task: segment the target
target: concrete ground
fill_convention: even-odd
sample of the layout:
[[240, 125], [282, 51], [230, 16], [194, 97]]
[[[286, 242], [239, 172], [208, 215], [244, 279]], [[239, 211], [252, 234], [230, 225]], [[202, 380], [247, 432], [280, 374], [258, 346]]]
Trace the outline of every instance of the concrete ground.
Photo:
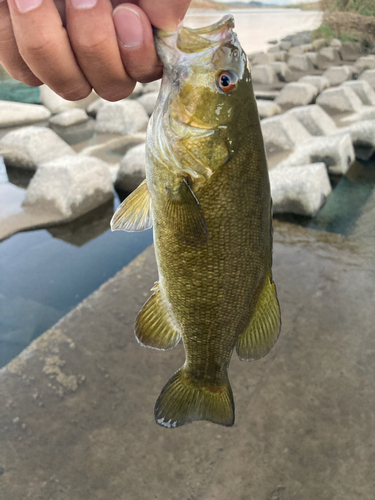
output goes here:
[[274, 275], [281, 303], [283, 324], [281, 337], [273, 350], [266, 358], [254, 363], [240, 362], [234, 353], [230, 371], [236, 406], [236, 423], [231, 429], [200, 421], [177, 429], [162, 429], [153, 422], [153, 407], [160, 390], [184, 359], [182, 345], [166, 353], [138, 346], [133, 334], [133, 322], [157, 276], [153, 248], [148, 249], [61, 320], [0, 372], [0, 500], [7, 500], [258, 500], [373, 500], [375, 493], [375, 336], [374, 256], [357, 242], [335, 235], [278, 223], [275, 230]]

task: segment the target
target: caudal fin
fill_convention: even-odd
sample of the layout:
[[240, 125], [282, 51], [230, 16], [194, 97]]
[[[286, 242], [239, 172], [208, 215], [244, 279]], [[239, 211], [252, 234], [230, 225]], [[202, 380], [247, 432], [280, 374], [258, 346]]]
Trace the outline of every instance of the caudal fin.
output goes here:
[[232, 426], [234, 422], [234, 405], [232, 391], [227, 377], [223, 384], [218, 386], [205, 385], [191, 378], [186, 370], [183, 366], [168, 382], [163, 389], [155, 405], [155, 419], [158, 424], [170, 428], [176, 427], [199, 420], [207, 420], [217, 424], [228, 426]]

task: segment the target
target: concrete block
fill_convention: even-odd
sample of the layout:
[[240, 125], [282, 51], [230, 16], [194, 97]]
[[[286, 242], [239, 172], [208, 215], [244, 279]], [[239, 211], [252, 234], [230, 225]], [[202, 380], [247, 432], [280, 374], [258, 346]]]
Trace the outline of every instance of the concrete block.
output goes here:
[[297, 106], [302, 106], [313, 103], [315, 99], [318, 94], [316, 87], [307, 83], [293, 82], [284, 86], [279, 95], [275, 100], [277, 104], [285, 108], [291, 108]]
[[279, 164], [279, 167], [283, 166], [297, 166], [303, 164], [322, 162], [326, 165], [330, 173], [340, 175], [345, 174], [355, 159], [355, 155], [350, 134], [344, 132], [339, 134], [323, 137], [315, 137], [301, 145], [285, 160]]
[[369, 70], [374, 70], [375, 68], [375, 55], [367, 55], [369, 56], [365, 56], [361, 57], [356, 61], [354, 65], [357, 69], [360, 74], [364, 71]]
[[308, 57], [304, 54], [300, 55], [296, 55], [292, 56], [288, 59], [288, 65], [290, 69], [306, 72], [308, 72], [312, 70], [313, 69], [313, 65], [309, 57]]
[[342, 124], [348, 123], [352, 123], [360, 121], [373, 120], [375, 120], [375, 106], [368, 107], [366, 106], [360, 111], [344, 118], [341, 121]]
[[143, 106], [138, 102], [134, 100], [124, 100], [116, 102], [107, 102], [102, 105], [99, 110], [95, 126], [95, 131], [101, 133], [112, 133], [124, 135], [129, 135], [146, 129], [147, 127], [149, 117]]
[[142, 87], [143, 93], [155, 92], [159, 92], [160, 90], [161, 83], [161, 79], [159, 79], [152, 82], [147, 83], [143, 84], [143, 89]]
[[326, 167], [324, 163], [315, 163], [311, 164], [289, 167], [277, 167], [270, 172], [270, 176], [271, 194], [273, 202], [273, 211], [275, 214], [280, 213], [291, 213], [308, 216], [314, 216], [324, 203], [327, 197], [331, 192], [331, 187]]
[[330, 83], [325, 77], [321, 76], [312, 75], [308, 75], [299, 79], [298, 82], [303, 83], [307, 83], [312, 85], [315, 86], [319, 93], [326, 89], [330, 87]]
[[265, 146], [267, 154], [274, 154], [279, 152], [292, 150], [299, 144], [301, 144], [311, 139], [311, 136], [299, 121], [289, 113], [278, 116], [262, 120], [261, 125]]
[[345, 82], [341, 85], [350, 88], [356, 93], [364, 105], [375, 106], [375, 91], [371, 87], [369, 83], [365, 80], [355, 80], [353, 81]]
[[159, 93], [157, 92], [149, 92], [145, 94], [144, 94], [136, 100], [144, 107], [144, 108], [149, 116], [153, 113]]
[[288, 52], [288, 53], [290, 57], [304, 54], [304, 51], [302, 47], [300, 46], [295, 46], [297, 47], [292, 47]]
[[320, 94], [315, 102], [328, 112], [332, 114], [342, 113], [349, 112], [355, 112], [360, 110], [363, 105], [360, 99], [356, 93], [350, 87], [344, 86], [334, 88], [325, 90]]
[[353, 70], [348, 66], [332, 66], [326, 70], [322, 75], [329, 81], [331, 86], [335, 86], [339, 85], [345, 81], [350, 80], [353, 76]]
[[329, 115], [318, 105], [311, 105], [309, 106], [297, 107], [288, 111], [288, 113], [300, 122], [312, 136], [325, 136], [336, 132], [337, 130], [335, 123]]
[[273, 54], [275, 61], [284, 62], [286, 62], [288, 58], [288, 56], [287, 52], [283, 51], [277, 51], [279, 52], [274, 52]]
[[42, 104], [46, 107], [54, 114], [60, 113], [69, 109], [75, 108], [79, 108], [86, 109], [91, 103], [97, 99], [97, 95], [93, 92], [87, 97], [81, 100], [75, 101], [69, 101], [63, 98], [57, 94], [46, 85], [42, 85], [40, 88], [40, 100]]
[[53, 116], [50, 120], [50, 124], [57, 125], [63, 127], [69, 127], [67, 126], [77, 125], [85, 122], [88, 120], [88, 116], [85, 110], [77, 108], [75, 109], [71, 109], [58, 114]]
[[339, 129], [339, 133], [349, 134], [356, 152], [357, 157], [361, 159], [368, 160], [374, 154], [375, 150], [375, 119], [369, 119], [364, 121], [360, 121], [345, 127]]
[[375, 70], [366, 70], [359, 76], [359, 80], [364, 80], [368, 82], [374, 91], [375, 89]]
[[315, 52], [306, 52], [305, 54], [306, 58], [310, 61], [312, 65], [315, 69], [319, 67], [318, 66], [317, 53]]
[[30, 126], [18, 129], [7, 133], [0, 141], [1, 153], [4, 159], [5, 165], [13, 167], [19, 167], [32, 170], [36, 170], [40, 164], [53, 160], [61, 156], [76, 155], [75, 151], [56, 134], [53, 130], [43, 127]]
[[52, 113], [43, 105], [30, 104], [6, 101], [0, 101], [0, 129], [17, 126], [24, 126], [29, 124], [48, 120]]
[[269, 85], [273, 84], [277, 82], [277, 78], [275, 70], [271, 66], [267, 65], [258, 65], [251, 68], [252, 81], [256, 84]]
[[320, 69], [326, 69], [332, 66], [339, 64], [341, 60], [339, 50], [334, 47], [324, 47], [319, 50], [317, 57], [317, 64]]
[[145, 157], [145, 144], [141, 144], [130, 149], [125, 155], [121, 161], [115, 184], [117, 188], [127, 192], [130, 192], [136, 189], [146, 176]]
[[56, 212], [66, 218], [72, 219], [90, 211], [113, 197], [112, 183], [108, 165], [95, 157], [76, 156], [64, 156], [52, 161], [40, 165], [35, 175], [28, 186], [23, 206], [44, 212]]
[[340, 55], [343, 61], [356, 61], [357, 59], [363, 55], [361, 45], [357, 42], [343, 42], [342, 45], [339, 50]]
[[331, 40], [330, 45], [332, 47], [334, 47], [340, 49], [342, 47], [342, 43], [340, 39], [335, 38]]
[[256, 102], [257, 102], [258, 112], [261, 119], [268, 118], [281, 113], [281, 109], [275, 102], [267, 100], [257, 99]]
[[284, 62], [272, 62], [268, 65], [270, 66], [274, 69], [278, 79], [283, 82], [290, 81], [292, 78], [292, 73], [290, 69], [286, 63]]
[[312, 41], [312, 44], [314, 51], [318, 51], [324, 47], [326, 47], [328, 44], [326, 40], [327, 39], [322, 38], [318, 38], [318, 39]]
[[252, 65], [266, 65], [276, 59], [272, 53], [267, 53], [261, 52], [254, 55], [251, 61]]
[[284, 51], [288, 51], [292, 46], [291, 42], [289, 41], [281, 41], [279, 45], [280, 49]]

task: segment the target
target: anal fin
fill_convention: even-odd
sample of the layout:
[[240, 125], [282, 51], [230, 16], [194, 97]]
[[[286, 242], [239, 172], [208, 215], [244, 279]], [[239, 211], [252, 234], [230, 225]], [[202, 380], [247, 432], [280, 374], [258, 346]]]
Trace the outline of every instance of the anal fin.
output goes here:
[[151, 228], [153, 224], [152, 220], [151, 205], [151, 200], [146, 181], [145, 179], [119, 206], [111, 220], [111, 227], [112, 231], [118, 230], [122, 230], [130, 232], [141, 231]]
[[175, 329], [171, 323], [166, 310], [162, 301], [161, 293], [158, 287], [153, 287], [155, 291], [143, 306], [136, 319], [135, 332], [137, 340], [143, 345], [149, 347], [162, 350], [171, 349], [178, 343], [181, 337], [180, 333]]
[[183, 180], [182, 182], [178, 181], [178, 185], [173, 189], [166, 186], [167, 194], [165, 209], [166, 216], [170, 224], [174, 227], [175, 233], [183, 244], [194, 246], [203, 246], [207, 244], [208, 240], [208, 234], [206, 221], [199, 203], [192, 191], [187, 181]]
[[255, 360], [264, 356], [271, 350], [279, 335], [281, 326], [280, 310], [275, 285], [271, 277], [271, 273], [269, 273], [252, 317], [245, 331], [240, 335], [236, 346], [237, 354], [241, 360]]

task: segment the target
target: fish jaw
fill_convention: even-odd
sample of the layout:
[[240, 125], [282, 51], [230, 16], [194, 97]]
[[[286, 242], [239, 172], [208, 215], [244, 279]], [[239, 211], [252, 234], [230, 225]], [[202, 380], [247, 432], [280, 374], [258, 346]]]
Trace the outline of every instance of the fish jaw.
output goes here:
[[[192, 188], [195, 192], [202, 187], [215, 171], [230, 160], [235, 150], [235, 144], [239, 137], [238, 128], [246, 128], [238, 120], [238, 113], [233, 112], [235, 107], [243, 106], [241, 102], [247, 96], [241, 97], [245, 93], [251, 96], [252, 90], [246, 89], [250, 82], [250, 76], [247, 58], [233, 32], [234, 22], [232, 16], [225, 16], [222, 20], [206, 28], [194, 29], [179, 27], [176, 32], [166, 33], [161, 30], [155, 30], [155, 41], [158, 53], [164, 65], [164, 71], [160, 93], [152, 119], [149, 126], [149, 132], [152, 156], [165, 164], [170, 171], [192, 180]], [[238, 89], [228, 94], [224, 93], [218, 86], [218, 79], [224, 70], [232, 72], [238, 77]], [[256, 105], [253, 111], [257, 117]]]

